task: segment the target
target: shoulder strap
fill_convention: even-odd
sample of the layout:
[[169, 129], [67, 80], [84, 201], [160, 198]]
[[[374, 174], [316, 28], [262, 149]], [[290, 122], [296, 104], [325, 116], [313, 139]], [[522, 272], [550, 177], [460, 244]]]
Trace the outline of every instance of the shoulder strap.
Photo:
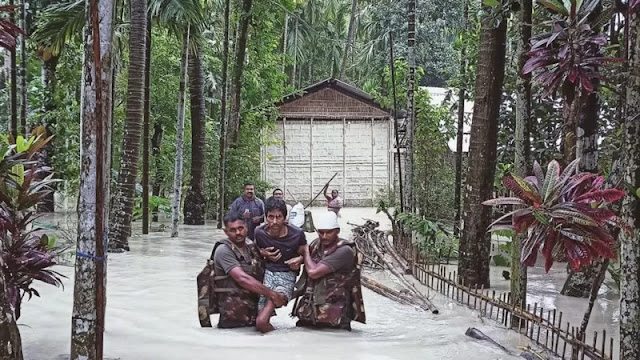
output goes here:
[[214, 259], [215, 252], [218, 247], [224, 243], [225, 242], [219, 241], [217, 241], [214, 245], [213, 249], [212, 250], [210, 258], [211, 260], [215, 260]]

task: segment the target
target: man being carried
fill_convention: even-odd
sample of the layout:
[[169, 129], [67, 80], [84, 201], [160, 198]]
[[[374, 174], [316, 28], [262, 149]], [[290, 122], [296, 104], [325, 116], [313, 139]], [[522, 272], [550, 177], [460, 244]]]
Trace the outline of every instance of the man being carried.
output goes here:
[[244, 186], [244, 194], [233, 202], [231, 206], [231, 211], [236, 212], [241, 214], [245, 220], [248, 231], [247, 237], [252, 240], [254, 239], [255, 228], [264, 221], [264, 204], [261, 199], [255, 197], [255, 187], [253, 183], [247, 182]]
[[319, 238], [313, 241], [304, 251], [304, 271], [295, 288], [294, 297], [298, 298], [294, 307], [293, 314], [299, 318], [296, 326], [313, 327], [325, 327], [351, 330], [350, 321], [357, 321], [366, 324], [366, 318], [363, 304], [360, 274], [361, 254], [357, 254], [354, 243], [338, 237], [340, 230], [336, 214], [332, 212], [325, 212], [314, 219], [315, 225]]
[[217, 303], [220, 315], [218, 327], [223, 328], [247, 327], [256, 325], [256, 320], [258, 312], [258, 299], [260, 295], [264, 296], [277, 308], [284, 306], [287, 302], [287, 298], [282, 294], [276, 292], [264, 286], [261, 281], [263, 277], [262, 263], [258, 250], [252, 242], [246, 240], [247, 234], [247, 229], [244, 219], [240, 214], [232, 212], [224, 216], [224, 231], [228, 238], [215, 246], [213, 259], [214, 263], [214, 290], [217, 295]]
[[[265, 276], [263, 282], [266, 287], [285, 296], [288, 301], [291, 297], [303, 258], [299, 255], [307, 245], [305, 234], [302, 230], [284, 223], [287, 211], [286, 204], [282, 199], [271, 197], [265, 203], [266, 217], [266, 225], [256, 228], [255, 240], [261, 254], [267, 259]], [[275, 303], [261, 295], [258, 305], [259, 312], [256, 325], [257, 329], [264, 333], [274, 330], [270, 322], [270, 318], [273, 314], [275, 307]]]

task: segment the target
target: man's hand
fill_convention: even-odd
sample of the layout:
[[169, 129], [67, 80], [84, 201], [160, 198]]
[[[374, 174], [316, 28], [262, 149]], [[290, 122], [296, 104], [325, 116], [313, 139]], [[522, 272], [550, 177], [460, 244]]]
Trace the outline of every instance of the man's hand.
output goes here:
[[290, 268], [292, 270], [299, 270], [303, 262], [303, 256], [299, 256], [286, 261], [285, 260], [285, 264], [287, 264]]
[[269, 248], [260, 249], [260, 255], [264, 257], [268, 260], [272, 262], [277, 262], [282, 256], [279, 249], [275, 249], [274, 247], [267, 247]]
[[252, 219], [255, 224], [259, 224], [261, 221], [263, 217], [261, 216], [255, 216], [257, 217], [253, 217]]
[[287, 300], [286, 296], [280, 293], [276, 292], [272, 292], [270, 299], [273, 303], [276, 308], [279, 308], [287, 304]]
[[250, 215], [250, 211], [245, 211], [243, 214], [243, 218], [245, 219], [249, 219], [251, 214]]

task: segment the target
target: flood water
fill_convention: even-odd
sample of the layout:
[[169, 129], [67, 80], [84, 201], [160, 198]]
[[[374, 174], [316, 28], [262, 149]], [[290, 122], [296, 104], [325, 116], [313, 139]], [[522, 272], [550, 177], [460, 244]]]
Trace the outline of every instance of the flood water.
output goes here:
[[[215, 328], [201, 328], [198, 323], [196, 305], [196, 276], [204, 265], [214, 243], [225, 235], [212, 223], [205, 226], [181, 226], [179, 238], [169, 238], [169, 230], [131, 237], [131, 251], [123, 254], [109, 254], [108, 269], [105, 344], [105, 357], [126, 360], [148, 359], [161, 360], [228, 358], [234, 356], [247, 356], [258, 359], [361, 359], [372, 360], [395, 359], [519, 359], [489, 344], [466, 337], [464, 333], [468, 327], [476, 327], [515, 353], [520, 354], [519, 346], [526, 346], [529, 342], [524, 336], [503, 328], [490, 320], [481, 320], [476, 312], [459, 305], [432, 291], [430, 296], [441, 312], [437, 315], [393, 302], [364, 288], [364, 299], [368, 324], [353, 323], [353, 332], [295, 328], [295, 319], [290, 318], [291, 305], [277, 311], [278, 315], [272, 321], [277, 330], [264, 336], [251, 329], [222, 330]], [[42, 297], [24, 302], [20, 323], [25, 359], [44, 360], [63, 358], [70, 348], [70, 327], [73, 291], [73, 266], [56, 266], [56, 270], [67, 276], [64, 290], [43, 284], [35, 285]], [[362, 218], [375, 218], [385, 226], [384, 218], [371, 209], [344, 209], [340, 222], [345, 233], [350, 227], [347, 222], [363, 223]], [[538, 291], [538, 280], [532, 281], [532, 295], [546, 298], [552, 289]], [[376, 278], [389, 283], [393, 280], [384, 274], [375, 274]], [[40, 222], [55, 223], [59, 216], [44, 219]], [[552, 304], [561, 305], [556, 299]]]

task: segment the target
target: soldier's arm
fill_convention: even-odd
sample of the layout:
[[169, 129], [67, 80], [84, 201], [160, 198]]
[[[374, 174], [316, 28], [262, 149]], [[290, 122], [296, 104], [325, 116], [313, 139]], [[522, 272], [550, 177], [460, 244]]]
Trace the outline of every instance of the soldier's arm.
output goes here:
[[277, 293], [270, 289], [266, 287], [261, 283], [251, 276], [247, 274], [239, 267], [232, 268], [228, 273], [238, 285], [245, 289], [249, 291], [257, 294], [262, 295], [274, 302], [277, 308], [281, 306], [287, 301], [281, 302], [279, 298], [283, 296]]
[[308, 250], [304, 251], [305, 268], [309, 277], [315, 279], [320, 278], [324, 276], [341, 270], [353, 264], [355, 254], [351, 248], [347, 246], [344, 246], [339, 248], [334, 252], [318, 262], [317, 263], [312, 260]]
[[309, 278], [313, 279], [317, 279], [327, 275], [333, 272], [333, 271], [329, 266], [325, 264], [320, 262], [316, 263], [311, 257], [307, 247], [305, 247], [305, 251], [303, 253], [305, 268], [305, 270]]

